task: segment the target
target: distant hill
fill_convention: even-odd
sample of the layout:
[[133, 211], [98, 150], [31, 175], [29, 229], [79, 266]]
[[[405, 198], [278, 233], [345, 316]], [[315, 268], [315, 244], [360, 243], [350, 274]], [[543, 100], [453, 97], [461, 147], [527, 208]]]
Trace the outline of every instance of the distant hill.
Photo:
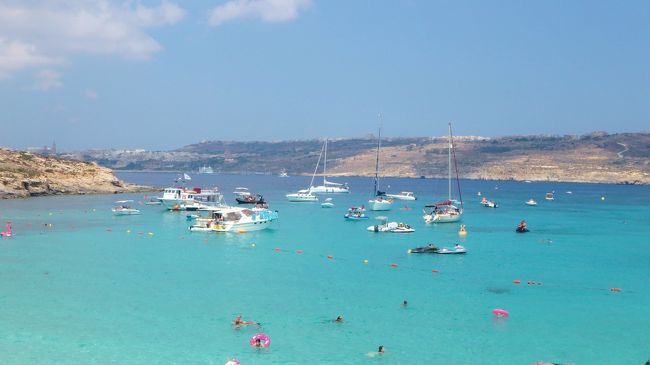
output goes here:
[[134, 185], [125, 183], [116, 178], [108, 168], [101, 167], [92, 162], [84, 162], [68, 160], [47, 156], [38, 155], [27, 152], [4, 149], [0, 148], [0, 198], [16, 198], [43, 195], [68, 194], [113, 193], [144, 191], [149, 191], [151, 188]]
[[[612, 134], [596, 132], [581, 136], [510, 136], [493, 138], [459, 137], [455, 139], [456, 153], [461, 177], [473, 179], [498, 179], [650, 184], [650, 133], [634, 133]], [[247, 142], [211, 141], [194, 144], [172, 151], [84, 151], [66, 156], [91, 161], [114, 169], [195, 171], [202, 166], [210, 166], [217, 172], [276, 174], [285, 170], [291, 175], [312, 173], [322, 145], [322, 140], [301, 140], [303, 141]], [[381, 161], [381, 173], [385, 176], [419, 177], [445, 177], [447, 173], [447, 142], [445, 138], [389, 138], [382, 140]], [[355, 175], [368, 176], [374, 174], [376, 140], [371, 136], [367, 138], [338, 139], [330, 141], [328, 151], [328, 173], [335, 175]]]

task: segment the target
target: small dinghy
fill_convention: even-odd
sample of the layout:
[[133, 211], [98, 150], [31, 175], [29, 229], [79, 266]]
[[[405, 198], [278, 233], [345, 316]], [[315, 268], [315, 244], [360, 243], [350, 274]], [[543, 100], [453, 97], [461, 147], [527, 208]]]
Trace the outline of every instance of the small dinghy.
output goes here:
[[250, 194], [250, 195], [243, 196], [239, 196], [235, 198], [238, 204], [254, 204], [265, 203], [264, 199], [263, 199], [262, 195], [257, 194], [255, 195]]
[[321, 207], [324, 208], [333, 208], [334, 206], [334, 204], [332, 202], [332, 198], [327, 198], [322, 204], [321, 202]]
[[367, 220], [369, 217], [365, 215], [365, 209], [362, 207], [351, 207], [348, 211], [344, 216], [345, 219], [350, 220]]
[[373, 232], [378, 232], [399, 233], [411, 233], [416, 231], [409, 225], [404, 223], [391, 222], [387, 222], [387, 217], [377, 217], [377, 219], [382, 221], [382, 224], [367, 227], [367, 230]]
[[526, 205], [531, 206], [536, 206], [537, 204], [537, 203], [534, 199], [530, 198], [529, 200], [525, 202]]

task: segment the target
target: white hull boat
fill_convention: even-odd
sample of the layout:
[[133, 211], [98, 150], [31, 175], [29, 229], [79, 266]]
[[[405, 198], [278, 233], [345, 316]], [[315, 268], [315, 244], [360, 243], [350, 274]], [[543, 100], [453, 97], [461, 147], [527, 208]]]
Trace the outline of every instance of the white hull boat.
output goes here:
[[461, 214], [454, 212], [443, 212], [435, 213], [430, 214], [424, 214], [423, 217], [425, 223], [447, 223], [458, 222], [461, 218]]
[[286, 198], [291, 202], [316, 202], [318, 201], [318, 197], [310, 193], [294, 193], [290, 194], [286, 194]]
[[113, 208], [112, 209], [113, 214], [117, 216], [132, 215], [139, 215], [140, 211], [130, 206], [126, 204], [134, 201], [132, 200], [121, 200], [114, 203], [119, 204], [119, 205]]
[[396, 233], [412, 233], [416, 231], [407, 224], [394, 222], [389, 222], [391, 223], [386, 223], [379, 225], [368, 226], [367, 230], [373, 232]]
[[234, 207], [229, 207], [212, 212], [212, 217], [208, 219], [198, 219], [196, 224], [188, 228], [192, 231], [204, 231], [227, 232], [243, 233], [248, 232], [262, 230], [270, 227], [273, 222], [278, 218], [278, 212], [265, 209], [258, 209], [256, 208], [250, 209]]
[[159, 198], [160, 201], [165, 208], [172, 210], [186, 210], [187, 207], [195, 207], [198, 209], [202, 206], [223, 206], [223, 195], [216, 189], [204, 189], [196, 188], [192, 189], [180, 188], [166, 188], [163, 193], [163, 197]]
[[368, 208], [373, 211], [386, 211], [391, 210], [392, 206], [392, 200], [380, 198], [376, 199], [373, 199], [368, 201]]
[[417, 200], [417, 198], [414, 194], [413, 192], [401, 192], [398, 194], [386, 194], [388, 197], [399, 200], [413, 201]]
[[537, 204], [536, 200], [530, 199], [524, 203], [529, 206], [536, 206]]

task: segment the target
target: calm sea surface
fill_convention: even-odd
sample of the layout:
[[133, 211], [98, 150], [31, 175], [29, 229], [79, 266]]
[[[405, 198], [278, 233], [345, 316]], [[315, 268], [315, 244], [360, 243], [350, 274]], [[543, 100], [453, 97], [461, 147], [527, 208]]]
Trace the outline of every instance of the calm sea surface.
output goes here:
[[[141, 205], [142, 215], [114, 217], [110, 210], [115, 199], [144, 200], [144, 194], [50, 197], [0, 201], [0, 219], [14, 221], [15, 237], [0, 240], [0, 365], [62, 364], [109, 364], [132, 365], [181, 364], [223, 364], [228, 357], [237, 357], [243, 365], [272, 364], [531, 364], [536, 361], [583, 364], [643, 364], [650, 356], [650, 187], [580, 184], [462, 181], [467, 238], [458, 238], [458, 224], [425, 225], [420, 214], [424, 204], [446, 196], [446, 180], [386, 179], [380, 183], [391, 191], [414, 191], [420, 200], [402, 203], [384, 216], [411, 224], [417, 231], [409, 235], [370, 233], [365, 228], [377, 221], [347, 222], [342, 218], [348, 206], [366, 203], [373, 185], [370, 178], [331, 179], [350, 183], [352, 194], [333, 196], [335, 209], [322, 209], [318, 203], [288, 203], [283, 194], [308, 186], [309, 177], [193, 175], [192, 186], [218, 186], [232, 203], [234, 187], [245, 186], [264, 195], [281, 216], [272, 230], [239, 234], [190, 233], [184, 213], [165, 212], [160, 206]], [[407, 255], [407, 249], [429, 243], [450, 246], [459, 241], [469, 250], [467, 255]], [[172, 184], [175, 173], [121, 173], [123, 180], [166, 187]], [[272, 347], [260, 350], [249, 347], [248, 338], [260, 331], [271, 335]], [[230, 323], [237, 314], [263, 325], [235, 330]], [[498, 209], [483, 208], [477, 192], [500, 203]], [[516, 235], [514, 227], [525, 218], [532, 232]], [[509, 319], [495, 319], [491, 313], [495, 307], [509, 310]], [[383, 356], [368, 356], [381, 344], [387, 349]], [[556, 201], [544, 201], [545, 192], [555, 190]], [[530, 196], [538, 201], [536, 208], [523, 205]], [[330, 322], [339, 315], [345, 316], [343, 325]], [[400, 210], [406, 204], [413, 210]]]

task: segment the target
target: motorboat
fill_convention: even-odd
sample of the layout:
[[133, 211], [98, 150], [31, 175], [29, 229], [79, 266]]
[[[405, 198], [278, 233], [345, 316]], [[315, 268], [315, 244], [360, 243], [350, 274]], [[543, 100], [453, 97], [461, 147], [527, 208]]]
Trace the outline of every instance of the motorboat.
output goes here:
[[321, 203], [321, 207], [324, 208], [333, 208], [334, 206], [334, 204], [332, 202], [332, 198], [328, 198], [324, 201], [326, 202]]
[[401, 192], [397, 194], [387, 194], [385, 195], [389, 197], [398, 200], [402, 200], [413, 201], [417, 200], [417, 198], [414, 194], [413, 192]]
[[199, 168], [198, 173], [201, 174], [213, 174], [214, 172], [213, 168], [209, 166], [203, 166]]
[[197, 223], [189, 228], [192, 231], [234, 232], [239, 233], [262, 230], [270, 227], [273, 222], [278, 218], [278, 212], [262, 208], [252, 208], [252, 209], [236, 207], [228, 207], [213, 211], [210, 218], [198, 218]]
[[132, 203], [134, 201], [132, 200], [121, 200], [114, 203], [118, 204], [118, 205], [112, 209], [113, 214], [118, 216], [125, 215], [139, 215], [140, 211], [137, 209], [131, 207], [128, 203]]
[[532, 206], [536, 206], [537, 204], [537, 203], [534, 199], [530, 198], [529, 200], [524, 203], [527, 205]]
[[278, 176], [281, 177], [289, 177], [288, 173], [284, 170], [283, 171], [282, 170]]
[[481, 201], [481, 203], [484, 207], [493, 208], [498, 208], [498, 204], [494, 202], [490, 201], [485, 197], [483, 197]]
[[[463, 205], [459, 179], [452, 134], [451, 123], [449, 123], [449, 136], [448, 159], [448, 200], [424, 206], [425, 208], [429, 208], [429, 210], [424, 210], [423, 218], [426, 223], [443, 223], [456, 222], [461, 219], [463, 212]], [[452, 155], [456, 176], [456, 180], [459, 199], [458, 203], [452, 199]]]
[[224, 206], [223, 197], [218, 188], [208, 189], [202, 189], [198, 187], [191, 189], [180, 187], [174, 188], [166, 188], [163, 192], [163, 197], [159, 198], [162, 204], [169, 210], [187, 210], [188, 207], [197, 207], [198, 210], [203, 206], [210, 206], [217, 207]]
[[427, 246], [418, 247], [411, 249], [408, 250], [408, 253], [434, 253], [439, 250], [439, 248], [432, 244], [428, 244]]
[[258, 194], [252, 195], [254, 194], [248, 194], [250, 195], [236, 197], [235, 200], [236, 200], [238, 204], [252, 204], [265, 203], [264, 199], [262, 195]]
[[345, 184], [333, 182], [327, 180], [327, 174], [326, 170], [327, 164], [327, 153], [328, 139], [326, 139], [323, 148], [324, 152], [323, 165], [323, 184], [318, 186], [311, 185], [310, 189], [312, 193], [321, 194], [349, 193], [349, 187]]
[[350, 220], [365, 220], [369, 219], [369, 217], [365, 215], [365, 209], [362, 205], [362, 207], [353, 207], [349, 208], [347, 212], [344, 216], [345, 219]]
[[463, 254], [467, 253], [467, 250], [462, 246], [458, 244], [453, 248], [453, 249], [445, 247], [442, 248], [432, 253], [439, 254]]
[[291, 202], [316, 202], [318, 201], [318, 197], [310, 192], [309, 189], [305, 189], [295, 193], [286, 194], [286, 198]]
[[386, 196], [385, 192], [379, 191], [378, 189], [379, 185], [379, 161], [381, 145], [381, 126], [379, 130], [377, 142], [376, 157], [376, 161], [373, 194], [374, 192], [374, 198], [369, 200], [368, 203], [369, 209], [375, 211], [389, 211], [392, 207], [393, 199]]
[[554, 200], [554, 192], [547, 192], [545, 196], [545, 200], [552, 201]]
[[158, 197], [153, 197], [144, 203], [146, 205], [160, 205], [162, 204]]
[[416, 231], [410, 226], [408, 224], [395, 222], [387, 222], [387, 217], [377, 217], [378, 220], [382, 221], [382, 224], [375, 225], [367, 227], [367, 230], [373, 232], [401, 233], [411, 233]]

